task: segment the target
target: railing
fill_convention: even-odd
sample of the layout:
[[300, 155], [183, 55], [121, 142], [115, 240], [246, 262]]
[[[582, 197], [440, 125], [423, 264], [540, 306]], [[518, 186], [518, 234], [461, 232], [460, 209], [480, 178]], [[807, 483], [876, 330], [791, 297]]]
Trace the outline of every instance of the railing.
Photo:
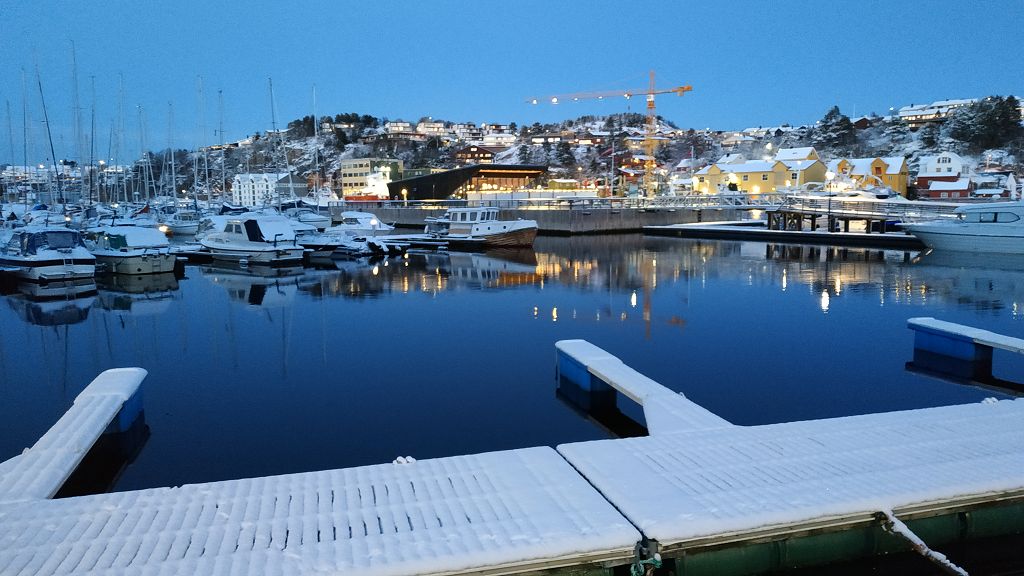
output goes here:
[[906, 222], [955, 217], [954, 211], [960, 204], [925, 201], [898, 201], [870, 200], [805, 196], [791, 196], [777, 210], [817, 215], [825, 215], [837, 218], [898, 220]]
[[492, 207], [504, 209], [533, 210], [655, 209], [709, 209], [782, 210], [847, 218], [898, 219], [906, 221], [952, 217], [953, 210], [961, 204], [926, 201], [892, 201], [800, 195], [789, 192], [776, 192], [753, 194], [739, 192], [731, 194], [688, 194], [680, 196], [638, 197], [611, 197], [607, 198], [577, 197], [485, 200], [401, 200], [357, 203], [331, 202], [328, 206], [334, 211], [382, 208], [400, 208], [430, 210], [442, 210], [452, 207]]

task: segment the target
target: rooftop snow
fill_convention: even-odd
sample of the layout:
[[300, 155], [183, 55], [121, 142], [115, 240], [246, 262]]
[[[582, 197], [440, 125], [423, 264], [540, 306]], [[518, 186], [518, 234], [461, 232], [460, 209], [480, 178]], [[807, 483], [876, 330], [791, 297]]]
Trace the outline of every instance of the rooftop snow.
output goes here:
[[806, 160], [813, 152], [816, 156], [816, 152], [813, 147], [800, 147], [798, 148], [783, 148], [778, 150], [775, 159], [780, 161], [793, 160]]
[[929, 190], [944, 191], [960, 191], [969, 189], [970, 185], [970, 179], [966, 177], [956, 178], [956, 181], [941, 181], [935, 180], [929, 181]]

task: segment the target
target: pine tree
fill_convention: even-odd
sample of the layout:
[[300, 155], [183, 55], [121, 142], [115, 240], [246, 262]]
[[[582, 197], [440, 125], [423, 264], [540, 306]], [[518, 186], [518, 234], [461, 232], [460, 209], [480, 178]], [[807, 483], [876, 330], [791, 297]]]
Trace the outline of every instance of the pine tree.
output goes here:
[[563, 141], [558, 144], [556, 155], [559, 164], [566, 167], [574, 166], [576, 162], [571, 145], [567, 142]]

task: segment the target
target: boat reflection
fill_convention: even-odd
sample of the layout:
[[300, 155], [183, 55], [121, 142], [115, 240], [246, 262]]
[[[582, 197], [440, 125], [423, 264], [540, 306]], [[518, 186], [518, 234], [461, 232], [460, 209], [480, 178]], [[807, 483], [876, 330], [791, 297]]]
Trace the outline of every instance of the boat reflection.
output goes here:
[[200, 275], [215, 285], [225, 288], [231, 300], [252, 306], [265, 307], [280, 307], [289, 305], [298, 290], [298, 284], [305, 271], [302, 266], [286, 267], [252, 266], [247, 267], [228, 263], [219, 263], [215, 265], [205, 265], [200, 268]]
[[17, 292], [6, 298], [9, 305], [23, 321], [40, 326], [55, 326], [81, 323], [88, 318], [89, 311], [96, 299], [97, 287], [93, 278], [70, 281], [40, 284], [25, 281], [16, 285]]
[[126, 312], [136, 315], [159, 314], [169, 309], [171, 301], [180, 298], [179, 281], [173, 272], [155, 274], [139, 275], [103, 275], [96, 280], [99, 288], [98, 307], [103, 310], [111, 312]]

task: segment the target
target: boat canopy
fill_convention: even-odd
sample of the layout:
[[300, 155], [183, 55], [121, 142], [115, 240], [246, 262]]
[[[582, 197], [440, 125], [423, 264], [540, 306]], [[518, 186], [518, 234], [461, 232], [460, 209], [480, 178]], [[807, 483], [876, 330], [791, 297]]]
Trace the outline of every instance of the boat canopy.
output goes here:
[[249, 241], [260, 242], [291, 241], [295, 239], [295, 231], [291, 224], [284, 218], [256, 218], [246, 220], [242, 223]]
[[107, 241], [111, 249], [165, 247], [170, 245], [166, 235], [155, 228], [127, 226], [116, 226], [103, 229], [95, 230], [102, 233], [107, 237]]
[[17, 244], [20, 252], [25, 255], [35, 255], [39, 250], [50, 249], [69, 249], [84, 245], [78, 232], [70, 229], [43, 229], [34, 231], [24, 230], [16, 233], [12, 236], [10, 244]]

